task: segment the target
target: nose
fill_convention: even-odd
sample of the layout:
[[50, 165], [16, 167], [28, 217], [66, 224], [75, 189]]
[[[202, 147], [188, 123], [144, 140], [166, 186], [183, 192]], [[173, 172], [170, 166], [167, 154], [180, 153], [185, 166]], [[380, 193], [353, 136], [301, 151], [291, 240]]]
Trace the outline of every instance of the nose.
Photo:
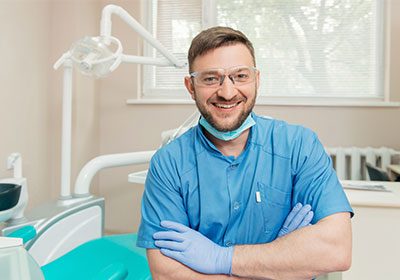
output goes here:
[[[220, 87], [217, 92], [218, 96], [222, 97], [226, 100], [231, 100], [236, 94], [236, 89], [234, 85], [234, 81], [230, 76], [226, 75], [222, 76], [220, 86]], [[225, 79], [225, 77], [228, 77], [228, 79]]]
[[234, 85], [235, 83], [235, 82], [232, 76], [229, 75], [222, 75], [220, 79], [220, 87], [224, 82], [225, 78], [228, 76], [228, 77]]

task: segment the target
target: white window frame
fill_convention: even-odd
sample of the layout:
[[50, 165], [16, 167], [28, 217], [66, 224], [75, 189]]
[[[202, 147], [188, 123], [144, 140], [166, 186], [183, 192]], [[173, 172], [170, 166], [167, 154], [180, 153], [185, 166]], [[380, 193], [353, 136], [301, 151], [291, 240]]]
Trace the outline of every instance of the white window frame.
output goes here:
[[[378, 69], [377, 74], [378, 87], [377, 88], [381, 96], [369, 97], [355, 97], [351, 98], [343, 97], [334, 97], [318, 96], [314, 97], [306, 96], [259, 96], [257, 100], [258, 105], [321, 106], [342, 106], [395, 107], [400, 106], [400, 102], [390, 102], [390, 83], [389, 79], [390, 75], [389, 71], [390, 49], [389, 45], [390, 39], [390, 17], [384, 15], [390, 15], [390, 1], [384, 0], [377, 0], [377, 17], [383, 17], [383, 20], [377, 20], [377, 29], [382, 31], [376, 37], [378, 47], [382, 47], [378, 49], [377, 64]], [[151, 66], [141, 66], [141, 86], [138, 87], [138, 97], [127, 101], [128, 104], [192, 104], [194, 103], [185, 89], [179, 90], [175, 90], [173, 94], [164, 94], [171, 90], [155, 89], [144, 82], [145, 76], [154, 75], [154, 71], [149, 71]], [[216, 17], [215, 0], [202, 0], [202, 28], [204, 29], [216, 25]], [[141, 0], [141, 8], [142, 22], [149, 31], [154, 34], [155, 32], [152, 19], [153, 12], [157, 12], [152, 0]], [[152, 47], [147, 44], [143, 46], [144, 55], [148, 55], [152, 53]]]

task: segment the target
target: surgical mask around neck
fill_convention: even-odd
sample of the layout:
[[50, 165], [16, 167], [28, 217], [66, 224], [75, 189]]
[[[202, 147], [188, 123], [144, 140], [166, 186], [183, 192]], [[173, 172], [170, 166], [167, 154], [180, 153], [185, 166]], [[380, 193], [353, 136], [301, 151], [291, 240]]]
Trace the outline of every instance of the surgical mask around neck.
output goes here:
[[215, 137], [221, 140], [225, 141], [229, 141], [234, 139], [238, 137], [247, 129], [255, 125], [255, 122], [250, 113], [249, 115], [239, 128], [235, 130], [231, 131], [223, 132], [216, 129], [210, 124], [209, 123], [205, 118], [201, 117], [199, 123], [211, 134]]

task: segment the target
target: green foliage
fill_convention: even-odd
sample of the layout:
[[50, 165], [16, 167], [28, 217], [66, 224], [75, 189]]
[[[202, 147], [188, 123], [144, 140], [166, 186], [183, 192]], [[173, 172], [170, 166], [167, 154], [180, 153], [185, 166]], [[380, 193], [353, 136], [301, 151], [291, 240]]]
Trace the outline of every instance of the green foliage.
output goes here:
[[375, 7], [375, 1], [371, 0], [255, 0], [251, 1], [239, 0], [217, 0], [217, 12], [218, 24], [236, 28], [244, 32], [256, 46], [259, 65], [269, 70], [268, 77], [276, 77], [274, 83], [281, 81], [282, 90], [288, 91], [301, 87], [305, 93], [334, 94], [352, 87], [357, 84], [361, 91], [367, 92], [371, 85], [367, 82], [375, 67], [375, 26], [376, 22]]

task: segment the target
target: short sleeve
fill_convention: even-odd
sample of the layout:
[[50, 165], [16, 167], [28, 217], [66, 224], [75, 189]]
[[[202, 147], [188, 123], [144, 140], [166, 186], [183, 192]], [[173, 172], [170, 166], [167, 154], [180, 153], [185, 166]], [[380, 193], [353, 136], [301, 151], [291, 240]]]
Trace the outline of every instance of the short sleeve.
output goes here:
[[330, 215], [340, 212], [349, 212], [353, 217], [354, 213], [333, 168], [331, 158], [325, 151], [322, 145], [318, 139], [315, 133], [307, 129], [303, 129], [299, 142], [295, 146], [292, 157], [293, 177], [294, 188], [293, 189], [293, 201], [310, 204], [314, 212], [314, 216], [313, 223], [314, 223]]
[[142, 200], [141, 213], [141, 223], [139, 227], [137, 242], [137, 247], [150, 248], [158, 248], [154, 245], [153, 234], [164, 229], [159, 225], [162, 220], [169, 220], [181, 223], [187, 225], [188, 221], [187, 215], [183, 205], [183, 202], [180, 190], [178, 173], [174, 167], [173, 160], [167, 153], [158, 151], [151, 161], [145, 184], [145, 188]]

